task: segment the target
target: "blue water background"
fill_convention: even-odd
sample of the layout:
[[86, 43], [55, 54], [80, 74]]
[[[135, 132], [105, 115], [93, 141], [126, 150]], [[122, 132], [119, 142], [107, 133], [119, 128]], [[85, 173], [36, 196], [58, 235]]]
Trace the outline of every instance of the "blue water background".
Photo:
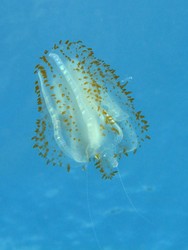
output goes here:
[[[1, 0], [0, 31], [0, 108], [0, 250], [148, 250], [188, 250], [188, 245], [188, 127], [188, 28], [188, 2], [184, 0], [87, 0], [19, 0]], [[61, 39], [74, 41], [82, 40], [88, 47], [92, 47], [97, 57], [110, 64], [123, 79], [131, 75], [133, 79], [129, 86], [135, 98], [135, 106], [145, 114], [151, 126], [150, 133], [152, 140], [145, 142], [137, 154], [122, 160], [119, 166], [123, 182], [136, 210], [131, 205], [124, 192], [118, 176], [111, 181], [103, 181], [95, 168], [89, 168], [88, 175], [78, 167], [74, 166], [71, 173], [62, 168], [46, 167], [45, 163], [32, 148], [31, 138], [34, 134], [35, 120], [38, 116], [34, 91], [35, 78], [33, 70], [44, 50], [49, 48]]]

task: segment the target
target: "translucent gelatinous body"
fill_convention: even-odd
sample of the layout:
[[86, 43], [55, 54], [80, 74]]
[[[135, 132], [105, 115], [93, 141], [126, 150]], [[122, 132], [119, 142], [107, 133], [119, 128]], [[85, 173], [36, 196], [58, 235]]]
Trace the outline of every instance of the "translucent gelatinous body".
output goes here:
[[119, 158], [124, 154], [134, 151], [139, 147], [142, 140], [149, 137], [145, 133], [148, 129], [147, 123], [140, 111], [136, 112], [133, 105], [133, 100], [126, 88], [127, 83], [121, 84], [114, 70], [110, 69], [110, 66], [103, 61], [96, 58], [91, 48], [87, 48], [81, 41], [75, 42], [66, 41], [64, 44], [61, 40], [57, 46], [56, 43], [50, 52], [46, 51], [40, 59], [40, 63], [36, 67], [35, 72], [40, 80], [36, 82], [35, 90], [38, 96], [38, 110], [41, 114], [41, 119], [37, 120], [36, 136], [32, 137], [35, 141], [34, 147], [38, 148], [41, 156], [47, 159], [47, 163], [51, 162], [54, 165], [63, 165], [63, 157], [68, 157], [81, 164], [90, 162], [93, 158], [96, 167], [102, 174], [103, 178], [112, 178], [117, 171], [115, 167], [117, 167]]

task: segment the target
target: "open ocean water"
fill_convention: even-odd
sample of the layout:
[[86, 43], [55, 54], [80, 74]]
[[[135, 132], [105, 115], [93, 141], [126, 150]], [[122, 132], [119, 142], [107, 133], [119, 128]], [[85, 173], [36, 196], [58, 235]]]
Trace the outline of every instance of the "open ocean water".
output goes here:
[[[0, 0], [0, 74], [0, 189], [0, 250], [188, 250], [188, 110], [188, 2], [184, 0], [76, 0]], [[95, 55], [111, 65], [115, 69], [121, 80], [132, 77], [129, 88], [133, 93], [137, 110], [142, 110], [150, 125], [150, 135], [152, 139], [144, 142], [136, 154], [122, 159], [119, 164], [121, 179], [118, 174], [110, 181], [103, 180], [96, 168], [88, 166], [88, 171], [83, 171], [74, 163], [69, 174], [65, 168], [47, 166], [32, 147], [33, 143], [31, 139], [34, 135], [35, 121], [38, 116], [34, 86], [35, 79], [34, 68], [43, 52], [61, 39], [74, 41], [82, 40], [86, 46], [93, 48]]]

